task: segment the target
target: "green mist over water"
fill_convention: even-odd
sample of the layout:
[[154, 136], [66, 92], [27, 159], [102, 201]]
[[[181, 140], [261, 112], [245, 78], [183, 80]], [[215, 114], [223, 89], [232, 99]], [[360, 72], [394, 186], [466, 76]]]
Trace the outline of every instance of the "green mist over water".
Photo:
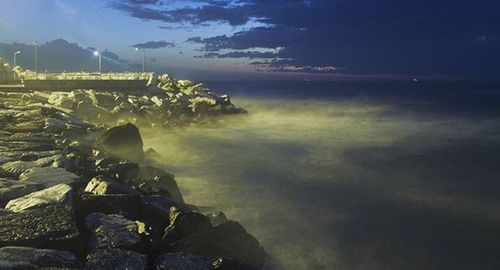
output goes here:
[[266, 269], [470, 269], [470, 265], [487, 267], [496, 264], [493, 253], [499, 242], [500, 205], [495, 192], [499, 190], [495, 180], [500, 175], [496, 169], [500, 156], [500, 122], [495, 119], [459, 116], [451, 113], [430, 113], [423, 110], [411, 110], [397, 104], [370, 101], [362, 98], [339, 101], [245, 98], [233, 98], [233, 102], [247, 109], [250, 114], [220, 117], [217, 124], [166, 130], [142, 130], [145, 146], [154, 148], [162, 157], [165, 169], [173, 173], [187, 202], [223, 211], [229, 218], [240, 222], [259, 240], [269, 255]]

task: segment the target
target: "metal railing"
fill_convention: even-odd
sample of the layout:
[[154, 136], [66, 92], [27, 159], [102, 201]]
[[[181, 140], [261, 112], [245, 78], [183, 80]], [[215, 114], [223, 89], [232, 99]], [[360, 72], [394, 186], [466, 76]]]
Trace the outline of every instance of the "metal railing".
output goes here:
[[25, 80], [149, 80], [153, 74], [147, 72], [143, 73], [133, 72], [109, 73], [100, 73], [78, 72], [74, 72], [68, 73], [64, 72], [60, 73], [41, 73], [29, 72], [25, 72], [20, 76]]

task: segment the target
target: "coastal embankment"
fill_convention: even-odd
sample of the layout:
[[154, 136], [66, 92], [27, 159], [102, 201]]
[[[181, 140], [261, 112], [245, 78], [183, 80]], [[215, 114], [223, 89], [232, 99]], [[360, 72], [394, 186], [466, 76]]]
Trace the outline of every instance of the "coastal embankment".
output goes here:
[[231, 104], [228, 96], [218, 96], [190, 81], [176, 81], [165, 75], [151, 78], [146, 89], [132, 94], [90, 90], [55, 92], [0, 93], [0, 265], [0, 269], [242, 269], [261, 269], [264, 263], [264, 251], [257, 240], [237, 222], [228, 220], [222, 212], [208, 212], [185, 201], [172, 174], [161, 169], [158, 153], [153, 149], [145, 149], [139, 128], [152, 126], [166, 128], [198, 124], [208, 120], [213, 115], [244, 112]]

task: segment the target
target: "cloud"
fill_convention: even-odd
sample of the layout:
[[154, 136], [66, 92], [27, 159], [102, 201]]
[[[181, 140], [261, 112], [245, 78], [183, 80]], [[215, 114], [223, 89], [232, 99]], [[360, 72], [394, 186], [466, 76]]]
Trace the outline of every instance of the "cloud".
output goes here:
[[[141, 20], [150, 20], [179, 25], [223, 24], [242, 27], [246, 30], [209, 37], [192, 37], [188, 41], [199, 45], [208, 57], [221, 58], [232, 55], [219, 52], [230, 50], [235, 58], [240, 58], [243, 51], [258, 48], [273, 49], [279, 47], [283, 48], [276, 56], [274, 65], [268, 68], [280, 69], [277, 63], [283, 64], [282, 70], [290, 66], [326, 70], [334, 66], [346, 73], [365, 74], [412, 74], [486, 76], [496, 75], [500, 58], [500, 39], [482, 38], [500, 36], [500, 3], [496, 0], [483, 0], [479, 1], [457, 0], [451, 4], [446, 1], [422, 0], [403, 0], [396, 2], [388, 0], [375, 1], [371, 0], [274, 0], [183, 1], [184, 5], [171, 5], [159, 2], [144, 4], [127, 0], [115, 2], [113, 7]], [[288, 59], [284, 63], [279, 59]]]
[[162, 40], [164, 41], [149, 41], [142, 43], [135, 44], [130, 46], [130, 47], [146, 49], [153, 49], [166, 48], [175, 47], [175, 44], [170, 42], [169, 42]]
[[[63, 39], [58, 39], [46, 43], [40, 44], [38, 51], [38, 67], [40, 71], [48, 70], [49, 71], [79, 71], [83, 70], [90, 71], [95, 71], [97, 68], [97, 59], [93, 54], [94, 48], [85, 48], [76, 43], [71, 43]], [[0, 57], [7, 59], [11, 59], [11, 53], [18, 50], [22, 52], [18, 57], [17, 63], [26, 69], [33, 69], [33, 46], [30, 44], [15, 43], [11, 44], [0, 43]], [[103, 71], [123, 71], [133, 69], [127, 62], [121, 59], [114, 53], [105, 49], [102, 53], [102, 67]]]
[[217, 53], [208, 53], [203, 55], [202, 57], [205, 58], [247, 58], [251, 59], [260, 58], [274, 58], [276, 57], [276, 53], [272, 52], [268, 52], [248, 51], [235, 51], [233, 52], [225, 53], [221, 54]]

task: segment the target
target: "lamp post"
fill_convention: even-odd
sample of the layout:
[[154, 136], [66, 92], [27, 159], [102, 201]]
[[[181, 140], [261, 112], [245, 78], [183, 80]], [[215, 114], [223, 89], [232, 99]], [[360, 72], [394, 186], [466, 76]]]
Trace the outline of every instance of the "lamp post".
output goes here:
[[142, 71], [144, 74], [145, 70], [145, 50], [146, 52], [145, 48], [135, 48], [136, 51], [142, 51]]
[[98, 72], [101, 73], [101, 56], [100, 52], [96, 50], [95, 52], [94, 50], [94, 55], [98, 57]]
[[16, 66], [16, 58], [17, 54], [20, 54], [21, 52], [22, 51], [17, 51], [13, 53], [13, 64], [15, 68]]
[[34, 70], [36, 74], [38, 71], [38, 43], [37, 41], [33, 41], [33, 45], [34, 53]]

